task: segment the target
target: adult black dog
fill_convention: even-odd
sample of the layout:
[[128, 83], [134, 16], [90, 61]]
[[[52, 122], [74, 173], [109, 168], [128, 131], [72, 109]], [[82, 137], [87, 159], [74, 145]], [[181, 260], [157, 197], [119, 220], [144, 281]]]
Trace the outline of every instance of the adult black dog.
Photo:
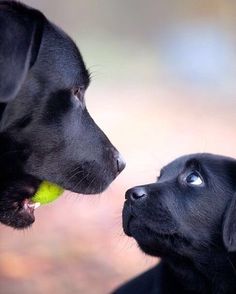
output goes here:
[[0, 1], [0, 101], [5, 102], [1, 103], [0, 140], [0, 222], [16, 228], [24, 228], [32, 224], [34, 220], [34, 205], [30, 204], [30, 199], [42, 180], [48, 180], [72, 191], [85, 194], [96, 194], [102, 192], [115, 178], [123, 169], [125, 165], [119, 153], [109, 141], [90, 116], [85, 106], [84, 95], [89, 83], [89, 75], [78, 49], [71, 39], [60, 29], [52, 23], [40, 12], [14, 1]]
[[155, 294], [185, 294], [189, 293], [202, 294], [227, 294], [236, 293], [236, 166], [236, 160], [226, 157], [209, 154], [196, 154], [179, 158], [163, 168], [156, 183], [136, 187], [127, 191], [123, 214], [123, 227], [126, 234], [135, 238], [139, 246], [145, 253], [162, 258], [160, 264], [119, 288], [115, 293], [120, 294]]

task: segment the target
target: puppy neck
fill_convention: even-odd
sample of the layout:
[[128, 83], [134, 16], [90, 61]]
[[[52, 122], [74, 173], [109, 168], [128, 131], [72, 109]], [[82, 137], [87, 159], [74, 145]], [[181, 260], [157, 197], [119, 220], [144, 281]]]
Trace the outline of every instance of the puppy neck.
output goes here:
[[197, 293], [206, 294], [213, 293], [230, 294], [236, 293], [236, 254], [230, 254], [224, 250], [217, 252], [213, 251], [206, 254], [199, 253], [194, 256], [194, 258], [187, 258], [183, 256], [172, 256], [163, 258], [162, 261], [164, 272], [169, 279], [170, 275], [175, 285], [179, 285], [180, 289], [183, 289], [181, 293]]

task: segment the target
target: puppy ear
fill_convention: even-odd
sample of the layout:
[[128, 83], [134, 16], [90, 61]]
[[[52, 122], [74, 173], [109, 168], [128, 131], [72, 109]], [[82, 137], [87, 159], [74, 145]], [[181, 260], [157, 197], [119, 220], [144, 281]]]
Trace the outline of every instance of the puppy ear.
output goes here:
[[0, 102], [7, 102], [14, 99], [21, 87], [21, 86], [25, 79], [29, 69], [33, 65], [36, 60], [41, 42], [42, 33], [43, 15], [36, 10], [31, 9], [19, 3], [12, 1], [0, 1]]
[[236, 251], [236, 194], [234, 194], [231, 201], [228, 206], [225, 213], [223, 224], [223, 238], [224, 244], [226, 248], [229, 252], [233, 252]]

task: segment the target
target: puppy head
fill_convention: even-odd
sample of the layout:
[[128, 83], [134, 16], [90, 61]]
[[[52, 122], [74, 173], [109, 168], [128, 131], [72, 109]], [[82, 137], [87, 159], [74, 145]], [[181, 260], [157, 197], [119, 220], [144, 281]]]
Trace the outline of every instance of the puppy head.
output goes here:
[[[6, 56], [7, 63], [1, 57], [0, 64], [1, 68], [0, 81], [4, 81], [0, 86], [0, 101], [6, 101], [1, 106], [2, 113], [0, 131], [12, 141], [16, 150], [21, 149], [22, 153], [18, 152], [21, 162], [18, 172], [24, 175], [29, 175], [40, 181], [47, 180], [74, 192], [85, 194], [96, 194], [104, 191], [107, 187], [125, 167], [122, 157], [106, 136], [93, 120], [86, 107], [85, 98], [85, 93], [90, 81], [89, 74], [78, 49], [72, 40], [60, 29], [45, 18], [41, 13], [13, 1], [0, 1], [0, 56]], [[14, 59], [14, 64], [7, 62]], [[2, 65], [4, 65], [4, 70], [2, 73]]]
[[226, 246], [232, 243], [235, 247], [235, 235], [231, 235], [232, 226], [235, 226], [236, 221], [236, 217], [232, 218], [233, 210], [236, 215], [235, 196], [236, 160], [226, 157], [208, 154], [195, 154], [193, 155], [185, 156], [178, 159], [163, 168], [156, 183], [136, 187], [127, 191], [126, 196], [126, 200], [123, 211], [123, 224], [124, 230], [129, 236], [133, 236], [144, 251], [149, 254], [162, 257], [176, 253], [183, 255], [191, 254], [193, 250], [200, 251], [207, 247], [215, 246], [219, 246], [223, 247], [222, 236], [222, 222], [223, 224], [223, 233]]

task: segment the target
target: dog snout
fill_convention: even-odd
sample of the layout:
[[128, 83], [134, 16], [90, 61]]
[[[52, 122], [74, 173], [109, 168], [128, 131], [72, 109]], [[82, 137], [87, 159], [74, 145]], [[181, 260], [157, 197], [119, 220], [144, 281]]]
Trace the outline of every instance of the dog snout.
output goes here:
[[125, 198], [129, 200], [130, 199], [132, 201], [137, 201], [142, 199], [146, 197], [147, 197], [147, 193], [143, 187], [134, 187], [136, 188], [132, 188], [127, 191], [125, 195]]

